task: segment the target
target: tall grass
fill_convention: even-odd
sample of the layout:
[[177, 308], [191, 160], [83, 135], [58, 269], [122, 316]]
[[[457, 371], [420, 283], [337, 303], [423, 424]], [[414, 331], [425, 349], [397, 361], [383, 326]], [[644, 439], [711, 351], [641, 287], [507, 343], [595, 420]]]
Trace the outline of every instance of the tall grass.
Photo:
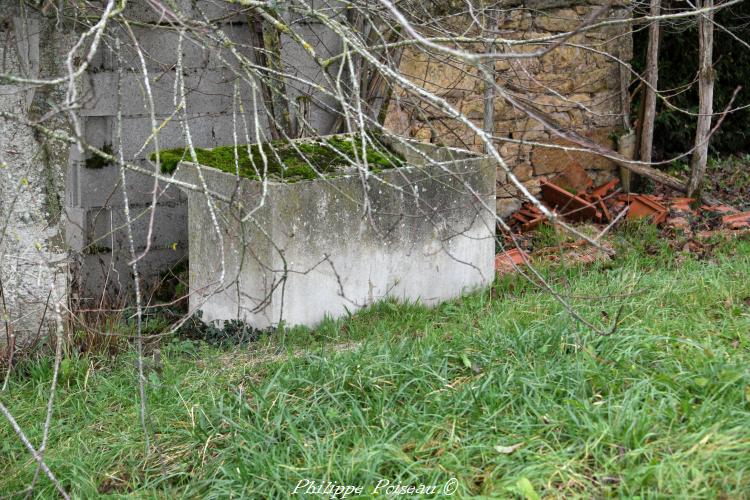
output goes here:
[[[459, 482], [456, 496], [589, 498], [607, 496], [738, 498], [750, 496], [750, 242], [737, 240], [703, 261], [671, 252], [655, 235], [638, 230], [616, 260], [589, 268], [545, 269], [546, 277], [558, 284], [587, 319], [612, 321], [622, 307], [619, 326], [611, 336], [600, 336], [579, 327], [555, 301], [517, 278], [506, 277], [489, 293], [478, 293], [430, 310], [414, 305], [384, 303], [344, 321], [329, 321], [316, 330], [294, 329], [240, 349], [222, 349], [176, 339], [162, 347], [163, 370], [149, 374], [150, 411], [158, 445], [150, 459], [143, 456], [133, 357], [124, 354], [105, 366], [87, 357], [68, 362], [59, 395], [46, 463], [75, 496], [130, 495], [141, 498], [288, 498], [300, 480], [364, 486], [362, 497], [370, 497], [379, 480], [408, 485], [442, 485], [453, 477]], [[43, 359], [26, 364], [1, 397], [33, 440], [39, 441], [52, 363]], [[0, 492], [23, 491], [34, 475], [34, 463], [3, 422], [0, 426]], [[54, 495], [50, 483], [40, 483], [35, 493], [40, 498]]]

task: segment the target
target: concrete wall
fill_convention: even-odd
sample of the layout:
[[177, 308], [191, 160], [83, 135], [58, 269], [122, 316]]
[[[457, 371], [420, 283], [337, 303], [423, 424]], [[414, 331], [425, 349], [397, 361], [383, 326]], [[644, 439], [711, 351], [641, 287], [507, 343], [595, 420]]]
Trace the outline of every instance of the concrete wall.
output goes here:
[[[119, 101], [122, 108], [122, 144], [125, 160], [151, 170], [156, 167], [146, 159], [155, 151], [156, 139], [160, 149], [185, 147], [184, 128], [186, 122], [196, 147], [211, 147], [232, 142], [234, 132], [232, 109], [234, 84], [239, 84], [243, 99], [248, 99], [249, 89], [221, 59], [232, 57], [228, 52], [187, 34], [183, 41], [183, 61], [187, 99], [187, 119], [175, 115], [175, 65], [177, 61], [178, 33], [157, 24], [160, 16], [142, 2], [130, 2], [126, 15], [147, 24], [132, 26], [133, 34], [145, 56], [157, 124], [160, 129], [154, 138], [142, 66], [129, 35], [122, 27], [114, 25], [109, 28], [90, 70], [83, 80], [84, 107], [80, 112], [84, 138], [91, 145], [117, 152], [116, 119]], [[72, 297], [77, 307], [87, 308], [100, 303], [104, 293], [106, 305], [117, 305], [132, 294], [133, 281], [129, 264], [131, 259], [125, 229], [124, 202], [119, 168], [113, 164], [90, 169], [86, 162], [92, 156], [72, 148], [70, 156], [65, 198], [67, 241], [73, 254]], [[135, 223], [133, 229], [135, 247], [138, 254], [150, 248], [138, 266], [146, 289], [156, 282], [160, 274], [185, 257], [187, 244], [186, 201], [180, 191], [163, 183], [155, 184], [153, 176], [131, 172], [127, 174], [125, 185]], [[233, 40], [243, 41], [248, 32], [244, 17], [228, 18], [222, 27]], [[183, 15], [200, 15], [187, 2], [183, 7]], [[151, 241], [147, 242], [152, 210], [154, 215]], [[121, 96], [117, 95], [120, 65], [122, 69]], [[121, 39], [121, 50], [117, 52], [114, 41], [116, 37]], [[155, 188], [158, 192], [155, 210], [152, 205]]]
[[[204, 167], [203, 174], [214, 190], [228, 198], [235, 194], [238, 203], [232, 207], [217, 202], [220, 233], [216, 233], [203, 193], [188, 191], [190, 231], [190, 307], [202, 311], [206, 322], [240, 319], [259, 329], [280, 324], [314, 326], [327, 316], [338, 317], [388, 297], [432, 305], [489, 284], [494, 280], [495, 222], [492, 211], [495, 195], [495, 170], [493, 164], [473, 154], [431, 146], [420, 149], [433, 161], [427, 166], [423, 155], [399, 143], [394, 146], [413, 165], [362, 178], [358, 174], [290, 183], [270, 183], [264, 199], [262, 184]], [[178, 176], [193, 184], [197, 182], [196, 166], [182, 163]], [[251, 217], [243, 223], [245, 214], [256, 208]]]
[[[36, 339], [38, 331], [43, 337], [52, 318], [53, 296], [65, 297], [67, 265], [60, 216], [68, 149], [65, 144], [51, 142], [18, 121], [0, 117], [0, 280], [2, 287], [0, 306], [0, 347], [6, 342], [6, 330], [15, 333], [17, 348]], [[27, 78], [47, 78], [61, 71], [62, 52], [73, 43], [68, 26], [20, 9], [18, 2], [4, 2], [0, 11], [0, 59], [3, 72]], [[22, 120], [36, 120], [51, 112], [50, 103], [59, 102], [64, 94], [61, 87], [31, 87], [14, 82], [0, 81], [0, 112], [7, 113]], [[53, 129], [67, 130], [65, 120], [57, 114], [45, 120], [44, 125]]]
[[[132, 291], [130, 257], [124, 226], [123, 200], [119, 169], [113, 165], [88, 169], [86, 160], [92, 156], [72, 150], [66, 188], [67, 241], [74, 253], [74, 301], [81, 307], [99, 303], [103, 291], [110, 305], [128, 299]], [[183, 59], [188, 121], [194, 147], [209, 148], [233, 143], [235, 135], [240, 143], [257, 140], [253, 115], [252, 76], [243, 70], [229, 48], [206, 37], [188, 34], [183, 42]], [[116, 146], [118, 66], [125, 68], [121, 86], [123, 149], [126, 160], [152, 170], [155, 166], [147, 160], [155, 149], [154, 140], [149, 141], [152, 129], [141, 64], [128, 33], [115, 25], [108, 30], [106, 39], [84, 81], [85, 107], [80, 111], [86, 142], [98, 147]], [[143, 1], [130, 1], [126, 15], [143, 23], [132, 27], [134, 35], [146, 57], [157, 122], [161, 128], [156, 135], [161, 149], [186, 146], [183, 115], [171, 117], [175, 110], [174, 69], [177, 59], [178, 33], [159, 23], [164, 20]], [[162, 183], [159, 188], [149, 252], [139, 263], [146, 290], [157, 282], [160, 275], [187, 255], [187, 208], [185, 196], [178, 190]], [[226, 15], [239, 8], [220, 1], [178, 2], [183, 16], [199, 19], [223, 19], [218, 24], [242, 56], [254, 61], [251, 35], [252, 25], [245, 14]], [[126, 183], [131, 209], [138, 218], [134, 227], [134, 238], [137, 252], [145, 251], [151, 215], [154, 184], [152, 176], [129, 172]], [[290, 73], [318, 82], [323, 80], [313, 60], [293, 41], [285, 35], [281, 46], [284, 65]], [[309, 42], [322, 55], [337, 50], [337, 43], [318, 26], [305, 24]], [[310, 120], [315, 128], [326, 134], [334, 118], [320, 98], [312, 98]], [[261, 94], [256, 90], [255, 99], [262, 132], [268, 140], [268, 126]], [[308, 89], [298, 83], [287, 88], [292, 98]], [[113, 42], [114, 37], [120, 37], [123, 49], [117, 54]], [[246, 130], [240, 111], [240, 105], [245, 112]], [[239, 87], [239, 99], [235, 100], [235, 86]]]

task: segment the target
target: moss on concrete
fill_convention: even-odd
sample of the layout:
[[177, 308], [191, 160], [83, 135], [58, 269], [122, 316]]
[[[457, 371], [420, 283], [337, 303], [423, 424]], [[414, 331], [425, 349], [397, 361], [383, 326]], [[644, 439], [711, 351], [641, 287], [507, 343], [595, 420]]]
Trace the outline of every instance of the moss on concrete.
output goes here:
[[[91, 169], [99, 169], [113, 164], [110, 160], [100, 156], [96, 154], [92, 154], [94, 155], [86, 159], [85, 163], [85, 167]], [[101, 150], [105, 153], [111, 156], [113, 153], [112, 145], [107, 143], [102, 146]]]
[[[334, 136], [301, 142], [277, 141], [262, 144], [262, 153], [258, 145], [245, 145], [237, 147], [237, 162], [235, 162], [235, 146], [222, 146], [212, 149], [195, 148], [198, 162], [202, 165], [215, 168], [227, 173], [236, 174], [238, 165], [240, 176], [258, 181], [266, 175], [273, 180], [291, 182], [318, 178], [322, 175], [334, 175], [344, 173], [360, 159], [361, 164], [362, 141], [359, 136]], [[401, 167], [404, 163], [403, 157], [389, 150], [375, 138], [376, 147], [369, 145], [366, 150], [367, 163], [370, 170], [375, 171]], [[160, 151], [161, 172], [171, 174], [181, 161], [191, 161], [189, 150], [185, 148]], [[155, 153], [150, 158], [155, 162]], [[263, 154], [267, 157], [264, 165]]]

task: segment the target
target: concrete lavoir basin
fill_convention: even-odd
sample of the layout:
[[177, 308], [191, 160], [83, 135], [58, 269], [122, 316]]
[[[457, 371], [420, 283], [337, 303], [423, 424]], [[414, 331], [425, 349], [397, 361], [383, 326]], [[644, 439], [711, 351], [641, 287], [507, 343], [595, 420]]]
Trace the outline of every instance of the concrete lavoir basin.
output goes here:
[[231, 204], [214, 201], [222, 240], [217, 235], [204, 193], [187, 190], [189, 218], [189, 279], [191, 311], [200, 310], [204, 321], [213, 322], [239, 319], [258, 329], [286, 324], [314, 326], [327, 316], [338, 317], [387, 298], [433, 305], [490, 284], [494, 277], [494, 242], [495, 166], [487, 158], [465, 151], [408, 141], [404, 143], [382, 139], [394, 152], [404, 156], [407, 165], [365, 177], [359, 173], [288, 183], [268, 182], [264, 197], [262, 183], [190, 163], [181, 163], [175, 174], [176, 178], [199, 186], [198, 168], [211, 191], [236, 201]]

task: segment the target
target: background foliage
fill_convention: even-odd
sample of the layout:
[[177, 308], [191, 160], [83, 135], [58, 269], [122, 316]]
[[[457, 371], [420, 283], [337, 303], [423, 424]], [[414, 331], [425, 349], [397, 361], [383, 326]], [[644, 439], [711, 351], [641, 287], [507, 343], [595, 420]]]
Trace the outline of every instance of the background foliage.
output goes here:
[[[733, 107], [750, 105], [750, 88], [746, 87], [750, 79], [750, 52], [746, 44], [750, 37], [750, 2], [743, 2], [717, 12], [714, 36], [714, 64], [716, 75], [714, 94], [714, 112], [723, 112], [736, 86], [743, 86]], [[674, 105], [697, 113], [698, 99], [697, 71], [698, 67], [698, 37], [696, 20], [692, 19], [684, 21], [672, 21], [662, 26], [659, 66], [659, 89], [664, 91]], [[654, 136], [654, 158], [658, 160], [665, 159], [690, 149], [693, 145], [696, 122], [696, 117], [666, 108], [662, 102], [658, 102]], [[744, 109], [727, 116], [720, 129], [712, 138], [710, 147], [713, 154], [734, 154], [750, 152], [750, 109]], [[648, 41], [648, 29], [642, 29], [634, 32], [634, 70], [643, 72]], [[663, 4], [665, 12], [678, 10], [689, 7], [685, 1], [667, 1]], [[637, 116], [641, 100], [637, 98], [634, 102], [633, 116]]]

